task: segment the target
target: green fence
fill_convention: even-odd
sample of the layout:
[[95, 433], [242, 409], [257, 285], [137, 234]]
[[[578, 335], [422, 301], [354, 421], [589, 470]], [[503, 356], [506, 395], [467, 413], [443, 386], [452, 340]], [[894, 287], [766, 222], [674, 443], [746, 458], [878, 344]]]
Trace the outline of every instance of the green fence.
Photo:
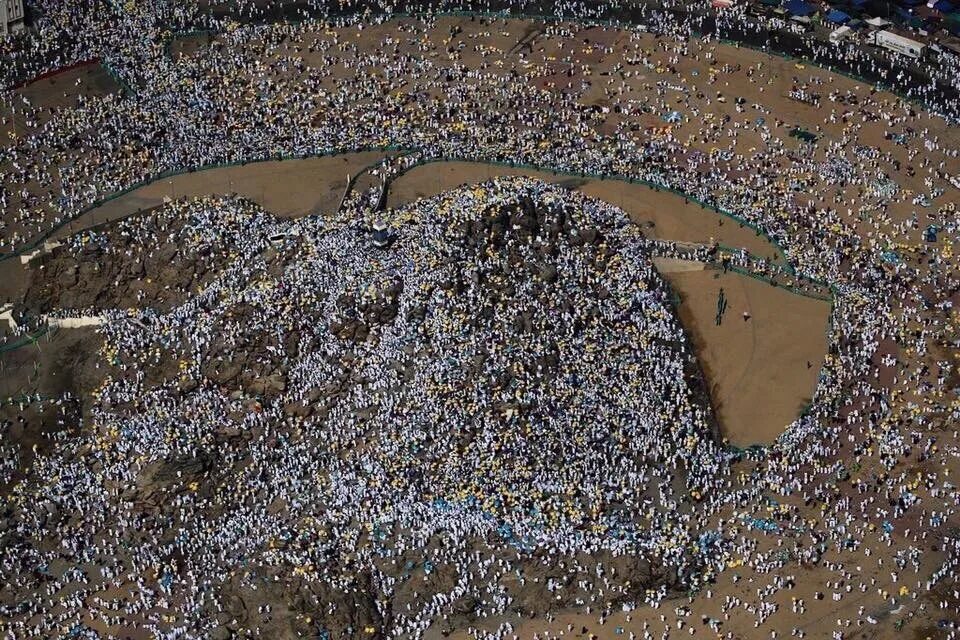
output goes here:
[[123, 78], [108, 64], [101, 59], [100, 65], [117, 85], [121, 88], [123, 95], [127, 96], [135, 94], [135, 92]]
[[727, 269], [732, 272], [775, 286], [794, 294], [809, 298], [828, 302], [832, 301], [833, 297], [806, 290], [802, 288], [782, 283], [769, 276], [752, 271], [733, 265]]
[[[630, 176], [616, 175], [600, 175], [556, 170], [548, 167], [466, 158], [446, 157], [419, 162], [409, 168], [432, 162], [455, 160], [531, 170], [587, 179], [605, 179], [618, 180], [676, 194], [730, 219], [762, 236], [779, 251], [790, 274], [829, 291], [835, 296], [837, 292], [832, 284], [807, 276], [799, 276], [780, 243], [753, 223], [733, 213], [697, 199], [679, 190]], [[0, 254], [0, 261], [13, 258], [38, 248], [45, 240], [96, 208], [155, 181], [198, 171], [236, 166], [259, 162], [322, 157], [372, 151], [416, 151], [391, 146], [330, 150], [319, 153], [289, 156], [277, 155], [252, 160], [210, 164], [190, 169], [168, 170], [134, 184], [89, 205], [60, 224], [45, 232], [26, 245], [13, 252]], [[856, 75], [826, 67], [808, 59], [800, 59], [768, 49], [730, 40], [720, 40], [725, 43], [752, 49], [780, 57], [788, 61], [801, 61], [805, 64], [843, 75], [862, 83], [883, 88], [910, 102], [920, 102], [898, 92], [891, 87], [886, 87]], [[526, 19], [548, 22], [566, 22], [572, 19], [557, 16], [458, 11], [429, 14], [433, 16], [451, 16]], [[46, 328], [37, 333], [14, 342], [0, 346], [0, 354], [32, 344], [51, 330]], [[798, 294], [831, 302], [831, 311], [828, 321], [827, 335], [832, 332], [833, 324], [834, 298], [810, 293], [797, 288], [777, 284]], [[727, 449], [737, 455], [762, 455], [767, 448], [760, 446], [741, 448], [728, 445]], [[194, 31], [176, 34], [167, 42], [165, 49], [170, 56], [173, 41], [180, 38], [201, 35], [214, 36], [214, 31]], [[126, 94], [134, 93], [132, 89], [108, 64], [102, 63], [107, 72]], [[624, 28], [633, 28], [632, 24], [609, 20], [588, 20], [578, 22]], [[734, 266], [733, 271], [761, 280], [770, 279]], [[396, 18], [411, 17], [422, 17], [423, 14], [395, 14]], [[28, 401], [31, 396], [22, 396]]]
[[408, 170], [421, 165], [438, 162], [450, 162], [455, 161], [476, 163], [549, 173], [554, 175], [597, 180], [611, 180], [646, 186], [650, 188], [675, 194], [706, 209], [713, 211], [736, 222], [741, 225], [750, 229], [773, 245], [781, 255], [786, 267], [794, 274], [794, 269], [787, 256], [785, 251], [778, 241], [761, 229], [755, 224], [733, 213], [698, 199], [683, 191], [650, 181], [623, 174], [594, 174], [561, 170], [550, 167], [519, 163], [477, 159], [469, 157], [455, 156], [444, 156], [437, 158], [427, 158], [411, 166]]
[[[480, 160], [468, 157], [445, 156], [438, 158], [426, 158], [408, 167], [407, 171], [419, 166], [440, 162], [465, 162], [549, 173], [554, 175], [596, 180], [611, 180], [642, 185], [655, 190], [669, 192], [734, 221], [740, 225], [749, 228], [772, 245], [780, 255], [784, 266], [792, 277], [805, 280], [816, 286], [827, 286], [821, 281], [797, 274], [784, 249], [776, 239], [765, 232], [755, 224], [731, 212], [698, 199], [678, 189], [670, 188], [654, 182], [620, 174], [593, 174], [560, 170], [554, 168], [520, 163], [485, 160]], [[741, 250], [722, 246], [721, 249], [738, 252]], [[399, 178], [401, 174], [393, 177], [391, 181]], [[764, 260], [751, 254], [750, 256], [759, 260]]]
[[[790, 275], [824, 288], [829, 288], [828, 283], [797, 274], [784, 249], [776, 239], [763, 231], [756, 225], [732, 212], [698, 199], [678, 189], [670, 188], [655, 182], [620, 174], [597, 174], [569, 171], [523, 163], [486, 160], [465, 156], [444, 156], [433, 158], [426, 158], [408, 167], [405, 171], [424, 165], [439, 162], [452, 162], [457, 161], [548, 173], [553, 175], [596, 180], [611, 180], [640, 185], [674, 194], [707, 209], [730, 219], [754, 231], [758, 236], [762, 236], [779, 252]], [[409, 154], [421, 150], [387, 145], [378, 147], [366, 147], [340, 150], [332, 149], [313, 154], [286, 155], [276, 154], [248, 161], [236, 161], [224, 163], [215, 163], [194, 168], [164, 171], [151, 178], [140, 181], [89, 205], [25, 245], [12, 252], [0, 254], [0, 262], [35, 250], [53, 235], [96, 208], [154, 182], [185, 174], [221, 168], [240, 166], [253, 163], [336, 156], [351, 153], [394, 151]], [[355, 178], [370, 168], [365, 167]], [[763, 278], [748, 272], [753, 277]]]
[[0, 345], [0, 354], [12, 351], [36, 343], [43, 335], [51, 334], [53, 330], [48, 325], [35, 333], [23, 337], [15, 341]]
[[0, 253], [0, 261], [8, 260], [33, 251], [41, 247], [42, 243], [58, 232], [72, 224], [91, 211], [105, 204], [130, 193], [151, 183], [181, 175], [214, 169], [241, 166], [262, 162], [280, 161], [296, 159], [305, 159], [335, 156], [351, 153], [358, 153], [380, 151], [403, 151], [404, 149], [392, 146], [345, 149], [331, 149], [321, 152], [310, 154], [292, 155], [274, 154], [257, 159], [219, 163], [214, 163], [197, 167], [165, 171], [131, 185], [121, 190], [96, 201], [85, 207], [59, 224], [44, 232], [28, 243], [10, 252]]

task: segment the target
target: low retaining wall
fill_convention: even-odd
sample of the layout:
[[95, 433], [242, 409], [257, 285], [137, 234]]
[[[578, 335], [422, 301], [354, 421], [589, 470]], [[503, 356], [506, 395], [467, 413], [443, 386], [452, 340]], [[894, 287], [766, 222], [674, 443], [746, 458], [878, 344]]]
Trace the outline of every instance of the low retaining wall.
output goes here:
[[55, 69], [50, 70], [41, 74], [8, 87], [9, 90], [13, 90], [20, 89], [45, 79], [85, 66], [97, 64], [101, 62], [99, 58], [94, 58], [77, 62]]
[[80, 317], [58, 318], [47, 318], [48, 326], [55, 329], [63, 328], [64, 329], [79, 328], [91, 326], [98, 326], [104, 323], [103, 317], [97, 316], [78, 316]]

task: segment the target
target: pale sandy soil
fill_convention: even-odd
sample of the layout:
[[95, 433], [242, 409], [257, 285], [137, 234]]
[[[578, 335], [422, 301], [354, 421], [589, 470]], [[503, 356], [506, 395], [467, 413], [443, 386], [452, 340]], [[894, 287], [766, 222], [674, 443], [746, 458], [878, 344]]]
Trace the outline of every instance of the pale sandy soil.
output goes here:
[[[119, 91], [119, 87], [102, 66], [96, 63], [91, 63], [39, 80], [16, 90], [14, 94], [19, 98], [24, 98], [37, 107], [42, 107], [43, 111], [32, 126], [21, 117], [11, 117], [11, 111], [8, 105], [0, 101], [0, 116], [9, 119], [6, 124], [0, 123], [0, 140], [7, 141], [12, 133], [20, 135], [35, 128], [49, 119], [49, 110], [75, 107], [79, 96], [100, 96]], [[23, 104], [18, 98], [15, 105], [22, 110]]]
[[[251, 163], [243, 166], [209, 169], [158, 180], [108, 202], [91, 211], [72, 225], [73, 231], [157, 206], [168, 200], [210, 194], [226, 194], [235, 193], [251, 199], [280, 217], [298, 217], [306, 215], [328, 215], [336, 210], [349, 177], [385, 155], [376, 151], [327, 157]], [[68, 236], [72, 228], [68, 226], [54, 237]]]
[[[667, 273], [667, 278], [681, 299], [680, 317], [697, 349], [698, 356], [711, 387], [711, 397], [724, 434], [732, 444], [742, 447], [773, 442], [795, 418], [812, 397], [827, 345], [826, 335], [830, 306], [828, 302], [800, 296], [743, 275], [708, 270], [699, 272]], [[728, 306], [719, 326], [715, 322], [718, 295], [723, 287]], [[744, 311], [751, 317], [744, 321]]]

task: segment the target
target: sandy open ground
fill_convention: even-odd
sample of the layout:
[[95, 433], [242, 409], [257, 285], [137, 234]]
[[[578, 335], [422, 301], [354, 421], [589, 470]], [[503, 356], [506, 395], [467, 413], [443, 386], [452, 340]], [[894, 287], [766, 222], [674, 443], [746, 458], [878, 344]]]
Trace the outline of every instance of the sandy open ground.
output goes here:
[[382, 158], [384, 154], [377, 152], [369, 152], [311, 159], [257, 162], [242, 166], [210, 169], [158, 180], [103, 204], [63, 230], [64, 234], [153, 207], [174, 199], [201, 195], [235, 193], [259, 203], [266, 209], [281, 217], [328, 214], [336, 210], [349, 176]]
[[[754, 444], [768, 444], [781, 434], [811, 400], [827, 345], [826, 331], [830, 310], [830, 303], [801, 296], [744, 275], [709, 271], [667, 273], [666, 277], [681, 297], [680, 317], [696, 345], [700, 362], [711, 385], [711, 396], [725, 435], [733, 445], [744, 447]], [[718, 295], [722, 287], [729, 306], [719, 326], [715, 323]]]
[[[736, 446], [771, 443], [811, 400], [826, 347], [826, 332], [830, 303], [804, 297], [739, 274], [702, 271], [693, 273], [672, 273], [666, 275], [682, 300], [681, 318], [697, 346], [700, 362], [711, 385], [711, 395], [724, 435]], [[564, 184], [622, 208], [648, 235], [667, 240], [705, 244], [715, 241], [776, 261], [783, 257], [769, 241], [734, 221], [670, 193], [613, 180], [581, 180], [552, 174], [465, 162], [443, 162], [416, 167], [392, 183], [388, 203], [395, 206], [498, 175], [524, 175]], [[720, 328], [715, 325], [716, 300], [720, 287], [724, 287], [731, 309]], [[741, 312], [750, 312], [751, 320], [743, 322]]]
[[[715, 271], [701, 274], [671, 274], [671, 282], [684, 302], [681, 316], [695, 340], [702, 366], [710, 382], [712, 399], [725, 435], [737, 446], [770, 443], [811, 399], [825, 346], [824, 333], [830, 304], [796, 295], [733, 273], [714, 281]], [[103, 204], [52, 236], [61, 239], [79, 230], [161, 205], [168, 200], [201, 195], [237, 193], [260, 204], [281, 218], [331, 213], [338, 205], [348, 178], [384, 157], [382, 152], [369, 152], [330, 157], [259, 162], [241, 166], [207, 169], [158, 180]], [[390, 184], [388, 207], [396, 207], [464, 185], [479, 182], [500, 175], [524, 175], [562, 184], [622, 208], [650, 237], [699, 244], [721, 243], [782, 264], [784, 256], [764, 237], [734, 220], [667, 192], [616, 180], [588, 180], [480, 163], [450, 161], [434, 162], [412, 168]], [[722, 332], [715, 329], [713, 311], [720, 282], [729, 280], [727, 295], [739, 316], [740, 307], [754, 309], [754, 318], [738, 332], [729, 316]], [[23, 278], [5, 279], [9, 287]], [[34, 100], [46, 95], [34, 88]], [[48, 93], [55, 92], [56, 82], [47, 87]], [[3, 265], [6, 270], [17, 270], [13, 265]]]
[[13, 94], [45, 110], [35, 122], [27, 122], [11, 117], [9, 106], [0, 102], [0, 117], [9, 118], [8, 122], [0, 125], [0, 134], [9, 139], [11, 132], [21, 136], [25, 131], [34, 129], [48, 120], [50, 111], [77, 106], [77, 96], [103, 96], [116, 93], [121, 89], [101, 64], [91, 62], [36, 81], [16, 90]]

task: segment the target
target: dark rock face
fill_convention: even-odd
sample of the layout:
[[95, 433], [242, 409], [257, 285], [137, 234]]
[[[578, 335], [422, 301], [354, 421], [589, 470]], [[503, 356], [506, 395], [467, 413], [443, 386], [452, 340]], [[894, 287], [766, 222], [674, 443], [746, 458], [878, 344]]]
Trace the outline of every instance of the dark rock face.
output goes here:
[[[217, 257], [207, 250], [195, 253], [187, 250], [174, 239], [161, 246], [133, 243], [116, 229], [109, 227], [101, 232], [92, 232], [81, 246], [70, 244], [53, 249], [50, 253], [36, 258], [31, 262], [32, 282], [21, 303], [29, 315], [35, 317], [54, 309], [103, 309], [123, 307], [142, 298], [150, 301], [152, 308], [166, 310], [184, 301], [190, 292], [210, 282], [219, 269]], [[142, 214], [147, 222], [154, 223], [159, 231], [179, 224], [175, 216], [154, 211]]]
[[337, 315], [330, 323], [329, 330], [342, 339], [355, 342], [364, 342], [370, 335], [371, 329], [392, 323], [399, 311], [399, 298], [403, 291], [403, 281], [398, 278], [388, 283], [383, 290], [374, 291], [362, 300], [358, 301], [355, 295], [344, 294], [337, 300]]

